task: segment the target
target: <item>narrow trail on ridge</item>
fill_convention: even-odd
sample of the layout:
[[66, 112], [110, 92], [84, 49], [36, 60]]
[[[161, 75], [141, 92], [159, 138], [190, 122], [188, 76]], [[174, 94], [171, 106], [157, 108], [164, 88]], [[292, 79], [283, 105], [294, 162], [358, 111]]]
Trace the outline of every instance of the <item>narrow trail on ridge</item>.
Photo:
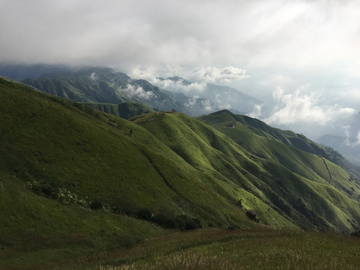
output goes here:
[[320, 157], [323, 161], [327, 170], [329, 174], [330, 179], [328, 180], [331, 181], [332, 179], [332, 175], [330, 171], [324, 158], [322, 157]]

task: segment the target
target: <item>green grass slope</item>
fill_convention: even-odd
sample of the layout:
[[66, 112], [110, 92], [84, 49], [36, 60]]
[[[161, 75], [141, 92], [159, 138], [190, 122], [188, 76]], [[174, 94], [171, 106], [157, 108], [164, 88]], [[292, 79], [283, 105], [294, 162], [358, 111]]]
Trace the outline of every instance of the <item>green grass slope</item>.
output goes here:
[[154, 110], [140, 103], [130, 102], [125, 102], [123, 103], [118, 104], [100, 103], [82, 103], [85, 105], [101, 111], [106, 113], [110, 113], [125, 119], [129, 119], [139, 115], [141, 115], [149, 113], [154, 112]]
[[40, 93], [15, 83], [0, 78], [0, 180], [0, 211], [1, 215], [0, 230], [5, 233], [0, 237], [0, 248], [5, 251], [2, 262], [10, 261], [14, 258], [11, 250], [19, 252], [35, 251], [45, 258], [56, 261], [64, 257], [57, 250], [73, 244], [74, 256], [95, 250], [127, 245], [145, 238], [163, 233], [163, 229], [151, 222], [147, 222], [136, 219], [150, 213], [146, 219], [168, 226], [170, 222], [183, 222], [187, 224], [194, 219], [199, 221], [201, 225], [206, 227], [210, 224], [225, 228], [229, 226], [244, 228], [262, 226], [247, 217], [245, 211], [237, 203], [240, 198], [249, 198], [244, 205], [253, 208], [258, 207], [262, 222], [273, 226], [284, 227], [295, 226], [290, 222], [273, 210], [262, 214], [267, 205], [250, 193], [239, 189], [233, 182], [226, 182], [214, 171], [215, 176], [192, 166], [165, 144], [141, 126], [110, 114], [106, 114], [83, 105]]
[[[165, 230], [156, 225], [186, 229], [201, 226], [205, 227], [213, 225], [224, 228], [255, 228], [260, 226], [313, 228], [349, 232], [355, 229], [359, 220], [359, 204], [355, 199], [359, 193], [359, 187], [342, 168], [317, 156], [299, 150], [275, 140], [252, 134], [245, 138], [249, 148], [242, 146], [238, 141], [195, 119], [181, 113], [155, 112], [133, 118], [129, 121], [73, 102], [32, 90], [22, 85], [0, 78], [0, 213], [1, 217], [0, 230], [5, 233], [0, 236], [0, 265], [11, 265], [20, 253], [23, 259], [16, 262], [20, 265], [43, 262], [62, 262], [70, 250], [69, 258], [74, 258], [100, 250], [108, 250], [130, 245], [147, 237], [163, 234]], [[251, 221], [246, 215], [245, 209], [257, 210], [261, 224]], [[296, 162], [286, 160], [285, 154]]]
[[[205, 124], [195, 119], [182, 114], [158, 113], [153, 113], [148, 115], [135, 118], [131, 120], [147, 129], [194, 167], [227, 183], [233, 183], [238, 190], [247, 192], [242, 199], [245, 204], [250, 200], [246, 195], [250, 193], [265, 204], [266, 208], [258, 207], [262, 213], [274, 209], [299, 226], [306, 228], [315, 228], [323, 230], [340, 230], [344, 232], [349, 232], [357, 228], [360, 220], [360, 205], [358, 201], [360, 192], [359, 185], [348, 173], [338, 166], [319, 156], [305, 152], [274, 139], [256, 135], [241, 123], [236, 123], [236, 128], [223, 126], [217, 131]], [[225, 196], [231, 196], [231, 190], [227, 190]], [[215, 113], [216, 118], [220, 116]]]
[[[324, 158], [338, 165], [350, 173], [354, 177], [360, 180], [360, 170], [354, 166], [345, 159], [337, 152], [331, 148], [315, 143], [303, 135], [295, 133], [291, 131], [274, 128], [259, 120], [243, 115], [236, 115], [227, 110], [217, 112], [207, 115], [197, 117], [197, 119], [219, 130], [224, 134], [237, 137], [241, 137], [241, 133], [244, 132], [247, 134], [254, 134], [283, 143], [309, 153], [320, 155]], [[245, 142], [238, 140], [240, 144]], [[235, 127], [235, 132], [231, 129]]]

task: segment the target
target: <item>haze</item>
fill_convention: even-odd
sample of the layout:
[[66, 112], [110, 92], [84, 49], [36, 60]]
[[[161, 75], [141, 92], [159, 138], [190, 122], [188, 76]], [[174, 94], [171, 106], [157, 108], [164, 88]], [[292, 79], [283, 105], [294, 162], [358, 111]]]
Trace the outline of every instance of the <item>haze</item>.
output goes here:
[[157, 77], [179, 76], [196, 83], [197, 88], [208, 82], [233, 87], [242, 92], [255, 97], [270, 105], [258, 106], [251, 115], [276, 126], [285, 126], [313, 137], [320, 135], [320, 128], [330, 127], [334, 121], [351, 116], [360, 110], [360, 1], [207, 1], [161, 0], [97, 1], [93, 0], [61, 1], [35, 0], [31, 1], [9, 0], [0, 0], [0, 62], [4, 63], [92, 65], [110, 66], [135, 78], [144, 78], [155, 84]]

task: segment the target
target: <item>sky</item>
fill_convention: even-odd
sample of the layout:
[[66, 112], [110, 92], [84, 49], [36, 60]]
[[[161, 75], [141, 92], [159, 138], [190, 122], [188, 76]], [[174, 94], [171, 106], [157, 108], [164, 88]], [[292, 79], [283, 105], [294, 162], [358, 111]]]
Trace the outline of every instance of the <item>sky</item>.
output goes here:
[[272, 109], [264, 114], [265, 105], [254, 108], [253, 115], [272, 125], [279, 125], [311, 133], [316, 128], [331, 126], [334, 121], [351, 116], [360, 110], [360, 1], [336, 0], [246, 0], [223, 0], [219, 1], [203, 0], [103, 0], [0, 0], [0, 63], [10, 62], [32, 64], [39, 63], [77, 65], [99, 65], [112, 67], [127, 74], [134, 79], [143, 78], [155, 82], [155, 77], [179, 76], [194, 82], [227, 85], [270, 104]]

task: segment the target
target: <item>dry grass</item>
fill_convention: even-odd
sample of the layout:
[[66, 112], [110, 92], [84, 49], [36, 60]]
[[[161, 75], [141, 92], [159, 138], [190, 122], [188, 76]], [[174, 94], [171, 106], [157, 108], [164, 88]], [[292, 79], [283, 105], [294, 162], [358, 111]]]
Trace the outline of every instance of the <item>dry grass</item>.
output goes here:
[[235, 231], [228, 233], [214, 232], [214, 242], [202, 242], [196, 240], [208, 238], [209, 234], [194, 236], [193, 247], [183, 247], [179, 250], [174, 252], [166, 252], [154, 249], [153, 256], [147, 256], [143, 259], [118, 266], [102, 265], [97, 268], [99, 270], [128, 270], [147, 269], [151, 270], [192, 269], [292, 269], [360, 269], [360, 239], [346, 237], [342, 235], [326, 233], [303, 233], [271, 231], [265, 232]]

